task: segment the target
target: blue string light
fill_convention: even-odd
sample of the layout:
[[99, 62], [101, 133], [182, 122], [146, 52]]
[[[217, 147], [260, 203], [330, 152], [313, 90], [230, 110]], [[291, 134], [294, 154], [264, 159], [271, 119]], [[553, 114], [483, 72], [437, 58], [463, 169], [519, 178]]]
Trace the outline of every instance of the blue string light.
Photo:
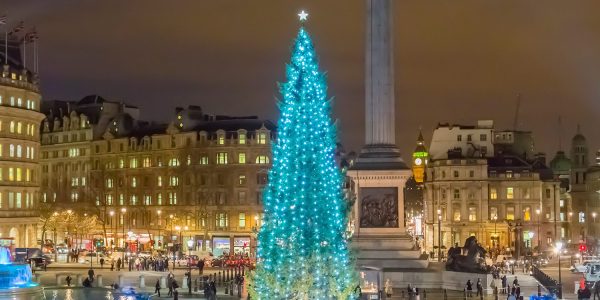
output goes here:
[[330, 102], [327, 98], [327, 87], [324, 74], [319, 71], [318, 63], [311, 39], [304, 27], [300, 29], [294, 44], [290, 63], [286, 67], [287, 82], [281, 84], [280, 91], [283, 98], [279, 104], [281, 115], [278, 124], [278, 138], [273, 147], [273, 164], [264, 193], [265, 218], [258, 235], [257, 267], [251, 276], [250, 292], [253, 299], [269, 300], [276, 299], [355, 299], [354, 290], [359, 282], [346, 235], [348, 204], [343, 191], [344, 175], [336, 165], [334, 154], [337, 139], [335, 126], [332, 119]]

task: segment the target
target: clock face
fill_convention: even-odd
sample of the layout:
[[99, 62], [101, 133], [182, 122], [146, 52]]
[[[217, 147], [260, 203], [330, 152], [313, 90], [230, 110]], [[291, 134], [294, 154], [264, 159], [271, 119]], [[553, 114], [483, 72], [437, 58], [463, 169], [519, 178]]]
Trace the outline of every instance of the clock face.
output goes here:
[[417, 166], [420, 166], [422, 163], [422, 159], [420, 158], [416, 158], [415, 161], [414, 161]]

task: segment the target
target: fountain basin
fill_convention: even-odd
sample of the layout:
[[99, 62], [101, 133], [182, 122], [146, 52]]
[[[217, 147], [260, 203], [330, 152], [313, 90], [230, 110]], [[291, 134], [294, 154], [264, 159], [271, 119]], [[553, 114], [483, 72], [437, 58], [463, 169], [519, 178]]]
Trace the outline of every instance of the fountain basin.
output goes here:
[[43, 288], [38, 283], [32, 282], [32, 274], [30, 266], [27, 264], [0, 264], [0, 299], [23, 300], [38, 300], [45, 299], [43, 292]]

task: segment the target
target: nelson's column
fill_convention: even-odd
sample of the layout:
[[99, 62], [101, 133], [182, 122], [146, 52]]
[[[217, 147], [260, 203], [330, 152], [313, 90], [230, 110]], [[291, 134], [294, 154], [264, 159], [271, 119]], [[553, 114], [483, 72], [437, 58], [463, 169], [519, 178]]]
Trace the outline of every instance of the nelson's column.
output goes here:
[[395, 110], [393, 44], [392, 31], [392, 0], [367, 0], [366, 47], [365, 101], [366, 143], [354, 164], [347, 173], [352, 179], [352, 190], [356, 196], [351, 218], [354, 226], [353, 247], [358, 250], [357, 261], [363, 281], [377, 281], [382, 284], [383, 278], [387, 278], [386, 272], [405, 268], [416, 269], [427, 268], [427, 261], [419, 259], [419, 251], [414, 249], [412, 239], [406, 234], [404, 216], [404, 200], [403, 189], [407, 180], [411, 175], [411, 171], [403, 161], [395, 142]]

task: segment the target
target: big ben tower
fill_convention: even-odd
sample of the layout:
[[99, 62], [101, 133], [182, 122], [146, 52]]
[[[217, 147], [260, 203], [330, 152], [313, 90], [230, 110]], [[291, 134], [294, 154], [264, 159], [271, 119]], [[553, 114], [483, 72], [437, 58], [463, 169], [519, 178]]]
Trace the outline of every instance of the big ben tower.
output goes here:
[[424, 144], [424, 139], [420, 130], [417, 141], [417, 145], [412, 155], [412, 170], [415, 181], [419, 184], [422, 184], [424, 181], [425, 173], [425, 169], [428, 162], [428, 153], [426, 148]]

